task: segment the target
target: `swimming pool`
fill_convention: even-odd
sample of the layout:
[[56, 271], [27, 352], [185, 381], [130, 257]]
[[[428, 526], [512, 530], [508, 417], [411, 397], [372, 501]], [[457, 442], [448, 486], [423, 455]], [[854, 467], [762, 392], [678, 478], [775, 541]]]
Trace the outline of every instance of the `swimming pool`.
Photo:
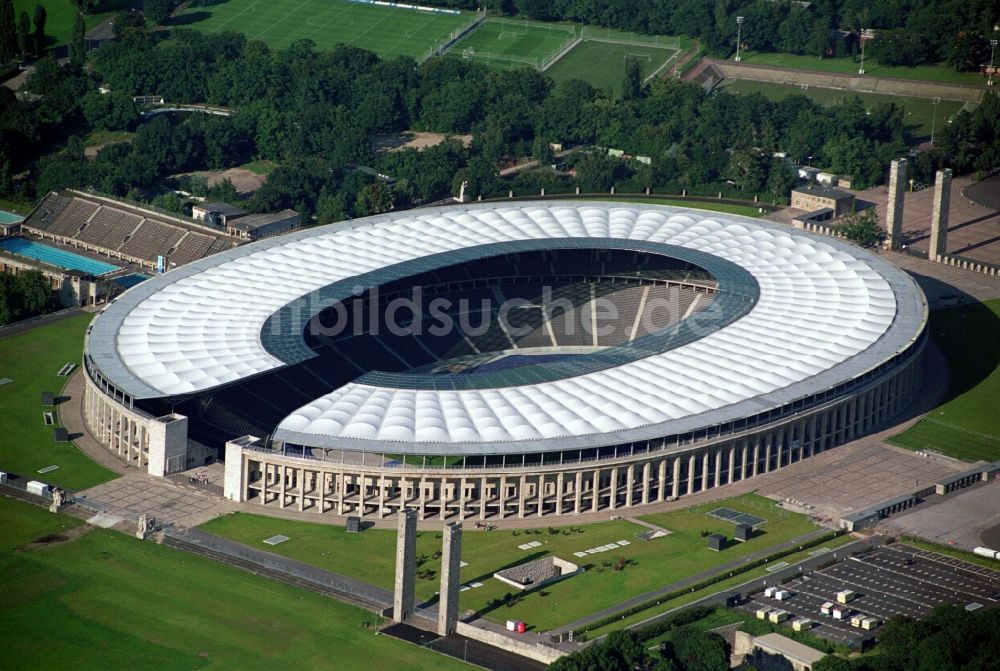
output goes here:
[[15, 213], [4, 210], [0, 210], [0, 223], [6, 224], [19, 222], [23, 220], [24, 217]]
[[0, 240], [0, 249], [69, 270], [76, 270], [97, 276], [119, 270], [117, 266], [37, 242], [20, 238], [9, 238]]

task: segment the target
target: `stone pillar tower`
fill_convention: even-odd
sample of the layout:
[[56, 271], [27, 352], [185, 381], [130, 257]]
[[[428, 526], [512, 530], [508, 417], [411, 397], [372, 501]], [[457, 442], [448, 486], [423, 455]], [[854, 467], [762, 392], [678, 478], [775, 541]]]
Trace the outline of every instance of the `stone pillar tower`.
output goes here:
[[888, 238], [889, 248], [894, 251], [900, 251], [902, 247], [902, 224], [904, 197], [907, 179], [907, 159], [896, 159], [891, 162], [887, 207], [886, 227]]
[[929, 250], [929, 260], [937, 262], [947, 251], [947, 239], [952, 173], [951, 169], [937, 170], [931, 224]]
[[399, 513], [398, 521], [394, 599], [393, 606], [393, 620], [402, 622], [415, 611], [416, 553], [416, 531], [417, 515], [415, 510], [408, 509]]
[[441, 571], [440, 598], [438, 609], [438, 635], [445, 636], [454, 632], [458, 618], [458, 603], [460, 591], [460, 576], [462, 525], [459, 523], [445, 525], [443, 532], [442, 562]]

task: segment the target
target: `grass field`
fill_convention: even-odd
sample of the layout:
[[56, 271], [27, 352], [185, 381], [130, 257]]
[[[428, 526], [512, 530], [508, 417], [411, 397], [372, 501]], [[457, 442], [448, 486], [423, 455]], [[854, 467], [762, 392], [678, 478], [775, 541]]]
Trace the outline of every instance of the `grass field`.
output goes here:
[[329, 49], [340, 43], [361, 47], [377, 53], [382, 59], [401, 55], [420, 57], [434, 45], [474, 19], [471, 13], [456, 15], [354, 3], [347, 0], [296, 0], [292, 2], [262, 2], [258, 0], [226, 0], [201, 4], [202, 0], [194, 0], [173, 22], [207, 32], [230, 31], [243, 32], [249, 39], [259, 39], [276, 48], [282, 48], [299, 39], [312, 39], [320, 50]]
[[625, 73], [626, 59], [630, 56], [638, 59], [644, 80], [679, 52], [675, 49], [659, 46], [590, 40], [586, 40], [575, 47], [545, 72], [558, 83], [572, 79], [582, 79], [603, 90], [610, 90], [616, 94], [620, 92]]
[[[493, 620], [520, 619], [540, 630], [548, 630], [688, 576], [810, 532], [817, 528], [804, 516], [783, 511], [761, 496], [745, 495], [725, 502], [643, 518], [674, 531], [672, 536], [644, 542], [635, 537], [646, 528], [624, 520], [573, 527], [545, 528], [528, 531], [467, 532], [463, 537], [463, 582], [480, 582], [484, 586], [461, 592], [461, 608], [483, 612]], [[204, 530], [388, 588], [393, 585], [395, 531], [372, 528], [359, 535], [348, 534], [339, 527], [239, 514], [215, 519], [203, 526]], [[552, 554], [571, 561], [580, 561], [572, 553], [626, 539], [631, 544], [610, 552], [589, 556], [587, 572], [527, 594], [512, 607], [488, 608], [489, 601], [503, 597], [511, 588], [491, 577], [500, 568]], [[769, 520], [760, 536], [720, 553], [709, 551], [700, 530], [732, 534], [733, 525], [703, 514], [720, 505], [747, 511]], [[440, 549], [440, 534], [424, 530], [418, 536], [417, 551], [425, 560], [418, 569], [430, 571], [429, 577], [418, 580], [418, 597], [430, 600], [438, 589], [440, 562], [434, 556]], [[261, 543], [264, 538], [280, 533], [292, 539], [272, 548]], [[620, 572], [609, 566], [621, 556], [630, 563]], [[517, 546], [537, 540], [542, 545], [527, 552]]]
[[470, 669], [462, 663], [373, 632], [361, 626], [376, 616], [325, 597], [256, 576], [150, 542], [142, 542], [117, 532], [96, 529], [74, 540], [25, 552], [13, 552], [9, 549], [42, 535], [59, 533], [76, 521], [0, 496], [0, 572], [3, 576], [4, 597], [0, 602], [0, 646], [4, 651], [3, 669], [71, 668], [80, 670], [133, 669], [365, 669], [369, 671], [425, 671]]
[[569, 44], [574, 38], [577, 31], [576, 26], [523, 20], [491, 18], [482, 23], [477, 29], [465, 37], [448, 52], [447, 57], [474, 60], [495, 68], [510, 69], [522, 67], [540, 68], [544, 60]]
[[[75, 4], [67, 0], [14, 0], [13, 5], [15, 12], [15, 22], [22, 11], [27, 11], [29, 18], [33, 20], [35, 7], [40, 4], [46, 8], [46, 19], [45, 30], [47, 37], [47, 47], [69, 42], [71, 38], [75, 15]], [[85, 23], [88, 30], [132, 4], [132, 0], [101, 0], [92, 8], [90, 13], [85, 16]]]
[[83, 337], [92, 315], [80, 315], [0, 339], [0, 378], [9, 378], [14, 381], [0, 387], [0, 469], [22, 475], [35, 476], [37, 470], [55, 464], [59, 469], [38, 477], [47, 483], [74, 489], [82, 489], [113, 479], [116, 475], [90, 459], [71, 443], [55, 443], [52, 438], [52, 427], [44, 424], [40, 402], [43, 390], [58, 394], [67, 379], [56, 374], [66, 362], [79, 363], [82, 357]]
[[1000, 459], [1000, 415], [997, 408], [1000, 395], [1000, 351], [997, 346], [1000, 341], [1000, 299], [986, 302], [953, 307], [931, 313], [930, 320], [931, 337], [946, 355], [949, 368], [949, 384], [944, 401], [918, 423], [906, 431], [890, 439], [893, 444], [916, 450], [932, 450], [969, 461], [981, 460], [992, 461]]
[[905, 123], [911, 135], [918, 139], [926, 139], [930, 137], [933, 125], [938, 130], [963, 108], [963, 102], [942, 100], [937, 104], [936, 121], [933, 101], [923, 97], [911, 97], [866, 93], [855, 93], [815, 87], [802, 88], [798, 86], [746, 80], [727, 80], [720, 89], [726, 92], [739, 95], [757, 92], [772, 100], [779, 100], [795, 95], [803, 95], [822, 105], [834, 105], [857, 95], [869, 109], [879, 103], [894, 103], [902, 108], [905, 114]]
[[670, 206], [705, 210], [758, 218], [762, 216], [757, 207], [721, 202], [701, 201], [681, 199], [661, 198], [653, 197], [640, 199], [627, 196], [618, 197], [610, 196], [605, 200], [638, 204], [648, 204]]
[[[977, 73], [960, 73], [950, 66], [942, 64], [917, 66], [912, 68], [906, 67], [891, 67], [882, 65], [873, 59], [865, 59], [865, 76], [885, 77], [960, 84], [985, 85], [985, 77]], [[857, 74], [860, 64], [849, 57], [820, 59], [813, 56], [782, 53], [766, 53], [743, 51], [740, 59], [747, 64], [813, 70], [838, 74]]]
[[[701, 589], [667, 601], [638, 613], [626, 617], [614, 623], [605, 625], [587, 632], [587, 637], [592, 639], [629, 626], [640, 625], [657, 615], [695, 602], [704, 597], [724, 591], [754, 580], [767, 578], [770, 574], [765, 567], [760, 567], [720, 581]], [[820, 546], [832, 551], [855, 540], [849, 534], [832, 539]], [[785, 561], [791, 564], [808, 559], [815, 548], [789, 554], [783, 557], [781, 561]]]

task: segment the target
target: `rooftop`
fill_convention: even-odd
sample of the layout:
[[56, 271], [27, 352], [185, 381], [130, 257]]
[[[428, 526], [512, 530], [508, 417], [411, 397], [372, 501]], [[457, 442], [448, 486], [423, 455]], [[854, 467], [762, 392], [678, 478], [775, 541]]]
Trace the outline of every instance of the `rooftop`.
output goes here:
[[231, 225], [232, 227], [241, 230], [252, 230], [277, 222], [283, 221], [293, 217], [298, 217], [299, 213], [290, 209], [286, 209], [281, 211], [272, 213], [250, 214], [242, 217]]
[[829, 186], [818, 184], [811, 184], [794, 188], [792, 193], [802, 193], [815, 196], [830, 198], [837, 200], [853, 199], [854, 195], [845, 191]]
[[753, 638], [754, 645], [767, 652], [780, 655], [803, 664], [811, 666], [826, 656], [824, 653], [777, 633], [771, 633]]

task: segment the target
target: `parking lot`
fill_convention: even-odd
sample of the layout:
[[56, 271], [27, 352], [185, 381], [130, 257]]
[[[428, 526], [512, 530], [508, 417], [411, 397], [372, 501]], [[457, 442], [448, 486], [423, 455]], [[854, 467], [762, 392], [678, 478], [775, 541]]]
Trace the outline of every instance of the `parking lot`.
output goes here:
[[[790, 627], [792, 620], [805, 616], [816, 623], [810, 633], [841, 644], [860, 649], [867, 641], [876, 637], [882, 624], [893, 616], [922, 617], [937, 605], [950, 603], [965, 607], [975, 603], [987, 608], [1000, 605], [1000, 572], [946, 556], [898, 543], [846, 559], [826, 568], [799, 577], [782, 586], [792, 595], [781, 601], [758, 594], [739, 608], [754, 614], [760, 607], [767, 606], [787, 611], [792, 615], [784, 624]], [[837, 604], [836, 594], [844, 590], [852, 590], [856, 596], [846, 604], [850, 613], [840, 620], [821, 613], [822, 604], [829, 603]], [[862, 614], [880, 619], [880, 624], [869, 631], [851, 625], [851, 614]]]

